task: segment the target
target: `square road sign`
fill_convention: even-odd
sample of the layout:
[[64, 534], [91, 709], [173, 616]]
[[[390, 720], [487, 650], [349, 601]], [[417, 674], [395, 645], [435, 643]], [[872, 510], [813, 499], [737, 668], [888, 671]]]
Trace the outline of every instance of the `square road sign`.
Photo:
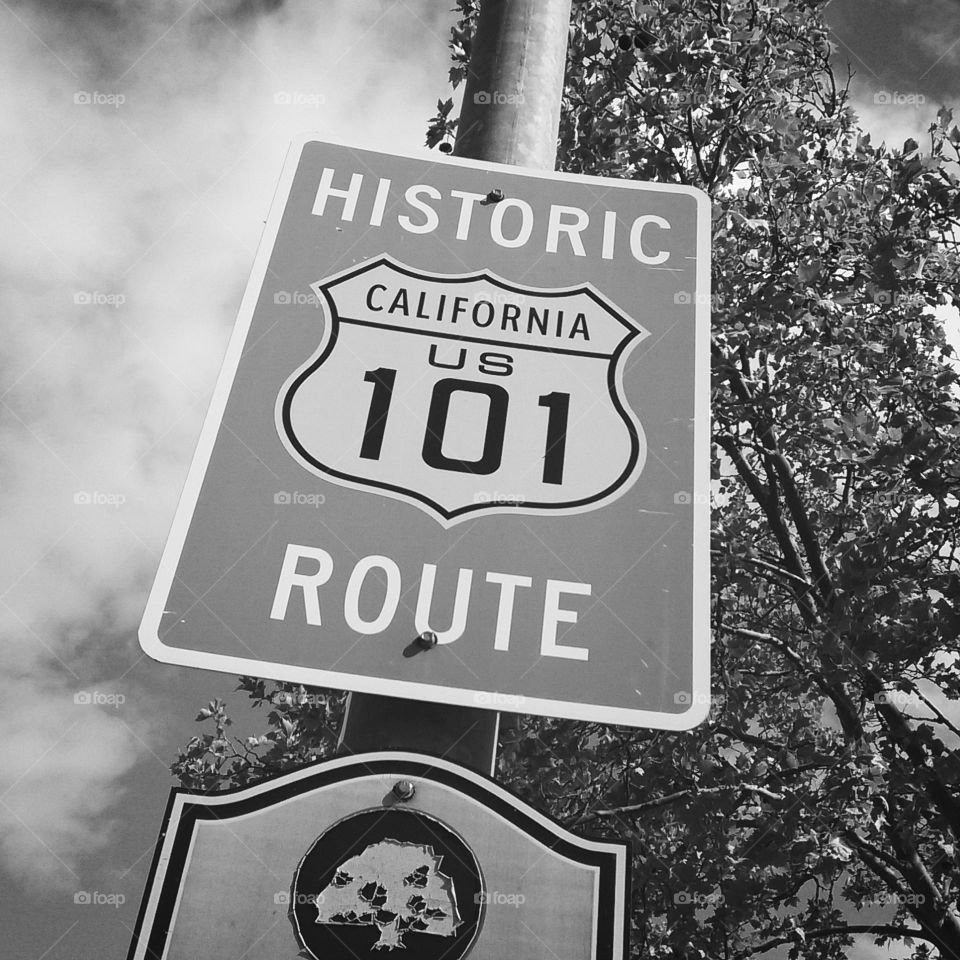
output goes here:
[[141, 646], [159, 661], [304, 683], [465, 705], [668, 729], [686, 729], [705, 718], [709, 697], [709, 201], [694, 188], [542, 172], [462, 159], [387, 155], [306, 138], [290, 151], [141, 627]]

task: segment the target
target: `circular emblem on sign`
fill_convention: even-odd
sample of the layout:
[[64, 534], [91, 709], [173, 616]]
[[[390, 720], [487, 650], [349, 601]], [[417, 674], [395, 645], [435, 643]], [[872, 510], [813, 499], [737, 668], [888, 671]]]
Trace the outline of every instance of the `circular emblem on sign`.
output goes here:
[[459, 960], [466, 955], [480, 927], [484, 896], [481, 872], [475, 856], [463, 840], [441, 821], [412, 809], [372, 809], [346, 817], [327, 829], [312, 845], [297, 868], [293, 886], [293, 920], [302, 946], [316, 960], [350, 960], [383, 955], [397, 949], [412, 948], [418, 960]]

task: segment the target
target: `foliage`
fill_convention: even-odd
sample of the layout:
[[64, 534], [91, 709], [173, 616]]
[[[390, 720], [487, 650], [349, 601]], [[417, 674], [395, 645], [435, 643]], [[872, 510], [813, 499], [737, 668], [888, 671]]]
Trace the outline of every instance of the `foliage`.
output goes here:
[[193, 737], [181, 751], [170, 769], [184, 787], [207, 792], [248, 785], [269, 776], [283, 773], [332, 754], [336, 746], [345, 697], [344, 693], [289, 684], [273, 684], [268, 691], [266, 680], [241, 676], [237, 689], [247, 693], [254, 709], [269, 707], [266, 717], [267, 732], [242, 738], [230, 735], [227, 728], [233, 725], [226, 712], [226, 704], [220, 699], [211, 701], [199, 711], [196, 721], [213, 723], [214, 731]]
[[[816, 960], [844, 957], [855, 933], [903, 942], [914, 955], [960, 958], [960, 766], [956, 703], [960, 700], [960, 574], [957, 557], [960, 426], [956, 366], [933, 307], [960, 302], [956, 232], [960, 195], [956, 161], [960, 135], [948, 109], [941, 109], [924, 154], [913, 140], [892, 151], [864, 134], [833, 71], [822, 0], [599, 0], [575, 3], [559, 147], [561, 167], [567, 171], [698, 185], [713, 199], [714, 703], [708, 722], [688, 733], [653, 732], [520, 716], [502, 738], [501, 777], [510, 787], [574, 828], [631, 839], [633, 846], [632, 957], [745, 958], [775, 950]], [[276, 707], [268, 716], [270, 732], [230, 753], [221, 703], [207, 707], [217, 735], [193, 740], [173, 769], [183, 781], [209, 789], [262, 776], [330, 751], [340, 701], [324, 696], [305, 706]], [[450, 81], [463, 81], [478, 3], [460, 0]], [[441, 101], [427, 137], [433, 146], [453, 135], [452, 103]], [[259, 706], [269, 698], [262, 681], [243, 679], [241, 685]]]

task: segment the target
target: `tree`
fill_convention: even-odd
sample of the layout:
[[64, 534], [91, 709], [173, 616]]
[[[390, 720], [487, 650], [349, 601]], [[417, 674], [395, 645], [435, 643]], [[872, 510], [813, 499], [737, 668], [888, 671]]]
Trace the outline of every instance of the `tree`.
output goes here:
[[[633, 845], [632, 956], [742, 960], [774, 951], [823, 960], [843, 957], [858, 933], [905, 944], [915, 957], [960, 958], [960, 773], [958, 709], [960, 407], [957, 368], [934, 307], [959, 300], [957, 243], [959, 131], [946, 107], [940, 110], [925, 153], [910, 139], [899, 150], [873, 144], [849, 106], [848, 87], [834, 73], [821, 0], [598, 0], [575, 3], [560, 138], [560, 166], [567, 171], [698, 185], [713, 199], [713, 709], [702, 727], [679, 735], [521, 716], [501, 738], [500, 779], [573, 828], [630, 838]], [[270, 731], [249, 757], [217, 752], [223, 717], [214, 704], [218, 738], [193, 740], [173, 768], [183, 781], [213, 788], [272, 772], [328, 749], [337, 701], [323, 698], [324, 707], [279, 706], [269, 716]], [[454, 86], [464, 79], [478, 3], [461, 0], [452, 43]], [[430, 122], [428, 144], [443, 145], [456, 130], [449, 99]], [[257, 704], [269, 698], [261, 680], [241, 682]]]
[[454, 935], [460, 922], [451, 879], [439, 871], [439, 860], [431, 848], [416, 844], [385, 840], [371, 844], [360, 854], [347, 860], [338, 867], [331, 881], [316, 897], [317, 923], [326, 923], [376, 926], [379, 936], [372, 949], [392, 949], [406, 947], [402, 936], [409, 931], [442, 936]]

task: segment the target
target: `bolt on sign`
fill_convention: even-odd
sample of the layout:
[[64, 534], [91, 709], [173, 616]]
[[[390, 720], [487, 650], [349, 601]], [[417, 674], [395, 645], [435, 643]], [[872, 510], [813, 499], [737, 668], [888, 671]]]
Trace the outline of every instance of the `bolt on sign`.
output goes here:
[[282, 960], [352, 960], [390, 956], [399, 949], [422, 960], [501, 960], [516, 953], [519, 944], [528, 960], [554, 960], [559, 956], [611, 960], [625, 959], [629, 850], [625, 842], [579, 838], [487, 778], [452, 763], [419, 754], [377, 753], [323, 762], [249, 787], [211, 795], [176, 789], [172, 792], [135, 928], [128, 960], [232, 960], [250, 953]]
[[142, 624], [141, 643], [150, 655], [165, 662], [389, 695], [638, 726], [684, 729], [704, 719], [709, 701], [709, 205], [705, 194], [687, 187], [539, 172], [475, 161], [386, 155], [306, 138], [292, 147]]

